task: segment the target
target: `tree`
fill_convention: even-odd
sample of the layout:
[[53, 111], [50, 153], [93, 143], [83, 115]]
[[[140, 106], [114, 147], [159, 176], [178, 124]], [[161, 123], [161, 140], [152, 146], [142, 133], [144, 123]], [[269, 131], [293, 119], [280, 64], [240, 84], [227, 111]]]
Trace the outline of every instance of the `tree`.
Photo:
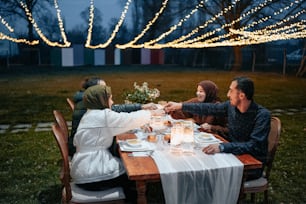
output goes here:
[[[204, 7], [200, 10], [204, 13], [209, 17], [213, 17], [217, 15], [220, 11], [225, 11], [225, 8], [230, 8], [231, 5], [235, 5], [227, 12], [223, 12], [222, 16], [216, 19], [211, 26], [208, 27], [207, 30], [203, 30], [204, 33], [212, 29], [219, 28], [226, 24], [231, 25], [223, 28], [219, 35], [228, 34], [230, 33], [230, 29], [234, 29], [237, 30], [254, 22], [257, 22], [264, 17], [271, 15], [272, 17], [268, 23], [259, 23], [252, 27], [250, 31], [254, 30], [261, 29], [268, 25], [272, 25], [277, 22], [301, 10], [305, 9], [306, 4], [305, 1], [298, 1], [288, 10], [280, 15], [273, 15], [274, 12], [278, 11], [282, 8], [284, 8], [292, 3], [291, 1], [275, 0], [271, 1], [245, 0], [237, 1], [233, 4], [234, 1], [228, 0], [212, 0], [202, 6]], [[242, 63], [242, 54], [241, 50], [242, 46], [233, 46], [234, 61], [232, 70], [240, 70]], [[244, 18], [238, 21], [237, 20], [245, 14], [255, 8], [251, 14]], [[238, 35], [230, 35], [229, 39], [235, 39]], [[287, 22], [287, 25], [299, 19], [297, 18]], [[261, 7], [261, 6], [265, 1], [265, 6]]]
[[[139, 40], [138, 44], [155, 38], [160, 35], [172, 26], [172, 23], [176, 24], [179, 20], [184, 18], [193, 9], [200, 5], [198, 8], [200, 12], [196, 12], [192, 17], [185, 21], [170, 35], [158, 42], [159, 43], [171, 42], [185, 35], [189, 36], [182, 40], [178, 40], [179, 43], [184, 44], [184, 41], [196, 39], [195, 42], [202, 42], [216, 38], [215, 42], [221, 42], [231, 40], [237, 41], [237, 37], [244, 37], [243, 34], [233, 34], [231, 30], [244, 32], [245, 31], [251, 32], [267, 28], [267, 26], [275, 24], [286, 18], [295, 14], [299, 11], [305, 9], [306, 2], [301, 0], [294, 1], [272, 0], [214, 0], [206, 1], [198, 0], [188, 1], [187, 4], [177, 0], [172, 0], [167, 3], [167, 7], [157, 21], [151, 26], [149, 31]], [[146, 25], [155, 15], [164, 1], [149, 1], [135, 0], [133, 9], [134, 29], [134, 33], [140, 33]], [[234, 60], [228, 64], [233, 64], [231, 70], [239, 70], [242, 65], [242, 47], [248, 44], [232, 46], [231, 45], [223, 47], [228, 50], [233, 50], [230, 59]], [[193, 65], [197, 60], [201, 62], [200, 55], [204, 54], [203, 49], [207, 49], [204, 43], [202, 49], [193, 50], [194, 54]], [[286, 26], [293, 22], [299, 21], [299, 18], [293, 18], [287, 22], [270, 29], [271, 30]], [[268, 21], [262, 20], [269, 16]], [[302, 18], [302, 14], [298, 17]]]
[[84, 43], [86, 40], [87, 35], [85, 34], [87, 34], [87, 30], [85, 29], [87, 29], [84, 25], [80, 24], [75, 26], [71, 29], [72, 30], [67, 31], [67, 35], [69, 39], [72, 44], [84, 44]]
[[[126, 25], [124, 24], [122, 25], [121, 25], [120, 29], [116, 35], [116, 36], [112, 43], [114, 45], [119, 44], [123, 44], [128, 42], [132, 37], [130, 31]], [[108, 34], [110, 35], [113, 31], [115, 27], [118, 22], [118, 19], [116, 18], [112, 18], [109, 24]]]
[[[105, 41], [106, 37], [106, 30], [102, 25], [103, 20], [101, 11], [97, 8], [95, 6], [94, 11], [94, 19], [93, 24], [92, 35], [91, 44], [98, 44]], [[86, 26], [87, 24], [88, 26], [89, 21], [89, 7], [85, 9], [80, 14]], [[88, 29], [88, 28], [89, 27], [85, 28]]]
[[37, 17], [36, 21], [37, 20], [42, 16], [49, 16], [50, 19], [49, 11], [49, 7], [52, 1], [53, 0], [26, 0], [22, 1], [16, 0], [0, 0], [0, 5], [2, 5], [0, 11], [0, 15], [2, 15], [2, 17], [7, 17], [7, 18], [11, 17], [17, 21], [20, 22], [19, 20], [22, 19], [26, 22], [27, 22], [27, 30], [28, 40], [32, 41], [33, 40], [35, 39], [33, 25], [26, 14], [26, 13], [20, 2], [23, 2], [26, 6], [27, 8], [34, 18]]
[[[163, 0], [145, 0], [147, 1], [139, 0], [135, 0], [133, 3], [133, 9], [132, 7], [133, 17], [133, 23], [132, 34], [135, 36], [139, 35], [145, 28], [148, 23], [154, 18], [156, 13], [159, 11], [162, 6]], [[161, 33], [166, 31], [166, 29], [170, 27], [170, 26], [173, 21], [173, 16], [174, 16], [171, 12], [172, 5], [176, 4], [175, 1], [169, 1], [167, 7], [159, 17], [156, 22], [151, 25], [149, 30], [147, 31], [143, 37], [138, 40], [140, 41], [136, 43], [139, 44], [155, 38]]]
[[[89, 22], [90, 17], [89, 16], [90, 11], [90, 7], [87, 7], [80, 13], [83, 23], [77, 24], [72, 30], [68, 31], [68, 35], [71, 42], [75, 44], [84, 44], [86, 41], [88, 36]], [[102, 26], [103, 22], [102, 14], [100, 10], [98, 8], [94, 7], [94, 17], [92, 27], [91, 40], [90, 44], [92, 45], [96, 45], [102, 43], [106, 40], [106, 29]]]

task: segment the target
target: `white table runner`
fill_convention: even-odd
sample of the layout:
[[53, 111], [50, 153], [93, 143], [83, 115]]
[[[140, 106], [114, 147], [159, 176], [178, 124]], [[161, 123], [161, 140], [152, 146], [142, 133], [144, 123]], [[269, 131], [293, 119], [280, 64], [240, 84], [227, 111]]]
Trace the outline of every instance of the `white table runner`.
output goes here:
[[193, 155], [187, 154], [189, 155], [179, 154], [181, 155], [174, 154], [169, 151], [160, 151], [156, 150], [152, 156], [160, 172], [162, 185], [166, 203], [169, 204], [203, 203], [210, 204], [223, 204], [237, 203], [243, 174], [243, 165], [234, 155], [230, 154], [219, 153], [214, 155], [209, 155], [205, 154], [200, 150], [196, 150]]

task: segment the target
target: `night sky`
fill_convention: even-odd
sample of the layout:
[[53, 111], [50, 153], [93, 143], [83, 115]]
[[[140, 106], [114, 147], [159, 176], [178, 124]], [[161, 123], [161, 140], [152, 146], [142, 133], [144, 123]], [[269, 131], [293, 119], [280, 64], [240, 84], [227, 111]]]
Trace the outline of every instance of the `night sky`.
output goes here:
[[[80, 13], [86, 8], [90, 6], [90, 1], [88, 0], [60, 0], [62, 1], [58, 1], [59, 6], [61, 10], [62, 19], [66, 22], [67, 29], [71, 29], [72, 28], [78, 24], [84, 23], [80, 16]], [[96, 7], [101, 11], [102, 15], [103, 24], [107, 26], [112, 18], [116, 18], [119, 19], [123, 10], [123, 9], [125, 2], [121, 3], [120, 2], [119, 0], [98, 0], [94, 1], [95, 8]], [[128, 15], [132, 14], [131, 13], [131, 5], [127, 14]]]

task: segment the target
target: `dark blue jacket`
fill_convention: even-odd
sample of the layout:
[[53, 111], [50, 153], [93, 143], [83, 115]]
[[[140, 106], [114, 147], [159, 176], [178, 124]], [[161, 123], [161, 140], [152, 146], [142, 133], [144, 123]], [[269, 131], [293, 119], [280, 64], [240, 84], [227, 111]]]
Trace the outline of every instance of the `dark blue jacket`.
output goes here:
[[207, 115], [224, 116], [228, 118], [228, 125], [229, 131], [228, 138], [226, 138], [230, 143], [224, 143], [224, 152], [228, 153], [232, 153], [238, 155], [247, 153], [252, 155], [257, 159], [265, 163], [268, 149], [268, 137], [270, 129], [270, 121], [271, 117], [269, 111], [263, 107], [259, 105], [254, 102], [252, 102], [249, 108], [246, 113], [241, 113], [237, 108], [231, 105], [229, 101], [217, 104], [205, 103], [189, 104], [191, 103], [183, 103], [182, 110], [188, 112], [195, 114], [203, 115]]

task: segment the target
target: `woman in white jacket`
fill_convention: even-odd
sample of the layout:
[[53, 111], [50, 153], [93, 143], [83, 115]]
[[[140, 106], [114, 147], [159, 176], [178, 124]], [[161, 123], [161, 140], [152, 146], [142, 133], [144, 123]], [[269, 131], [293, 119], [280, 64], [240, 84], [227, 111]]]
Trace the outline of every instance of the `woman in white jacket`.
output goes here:
[[[112, 144], [113, 138], [117, 135], [133, 129], [137, 128], [149, 122], [152, 115], [164, 115], [164, 110], [141, 110], [129, 113], [120, 113], [113, 111], [110, 109], [113, 103], [110, 87], [99, 85], [88, 88], [85, 92], [83, 98], [84, 103], [88, 110], [84, 115], [81, 120], [74, 138], [74, 144], [76, 147], [77, 151], [72, 160], [71, 167], [71, 176], [74, 182], [84, 189], [91, 190], [100, 190], [105, 188], [109, 188], [117, 186], [123, 186], [124, 189], [127, 190], [126, 182], [128, 182], [123, 165], [120, 158], [113, 156], [109, 150]], [[126, 192], [127, 197], [130, 192]]]

